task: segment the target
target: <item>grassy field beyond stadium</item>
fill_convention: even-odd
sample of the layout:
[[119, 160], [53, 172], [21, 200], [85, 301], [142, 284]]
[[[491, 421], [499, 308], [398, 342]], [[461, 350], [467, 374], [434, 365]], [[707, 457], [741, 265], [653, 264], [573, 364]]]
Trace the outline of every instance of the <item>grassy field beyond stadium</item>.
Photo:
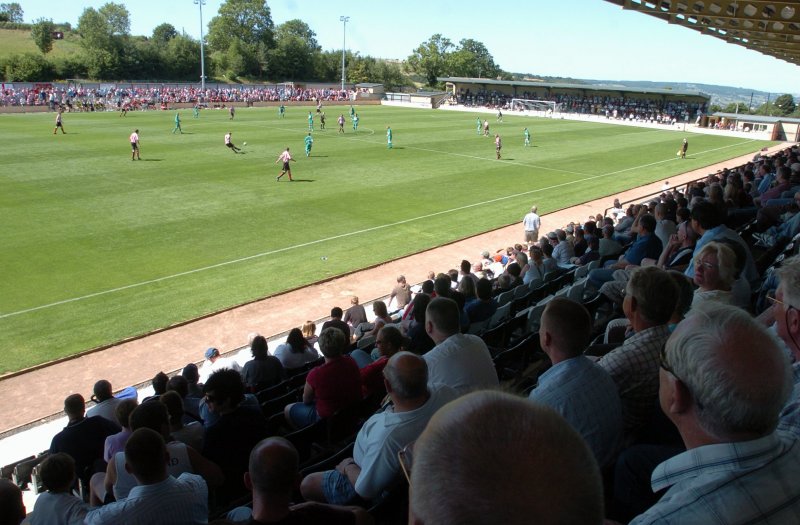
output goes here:
[[[500, 132], [504, 145], [502, 162], [494, 159], [493, 140], [476, 135], [475, 114], [372, 106], [357, 108], [362, 121], [356, 135], [348, 118], [344, 135], [337, 134], [336, 116], [349, 108], [327, 107], [327, 131], [317, 129], [311, 159], [302, 154], [308, 109], [288, 106], [285, 120], [272, 109], [239, 109], [233, 122], [224, 111], [206, 110], [195, 120], [190, 109], [181, 111], [184, 135], [171, 135], [175, 112], [103, 113], [64, 114], [65, 135], [52, 136], [54, 114], [0, 115], [0, 208], [3, 217], [0, 232], [0, 333], [4, 348], [0, 373], [16, 370], [149, 331], [210, 312], [518, 221], [534, 201], [543, 213], [760, 149], [765, 142], [691, 134], [688, 160], [680, 161], [674, 156], [684, 134], [670, 131], [507, 116], [501, 125], [490, 115], [491, 133]], [[274, 182], [280, 168], [273, 161], [288, 144], [298, 162], [292, 164], [295, 182]], [[142, 161], [131, 162], [128, 136], [135, 127], [140, 131]], [[237, 146], [246, 141], [245, 154], [236, 155], [223, 146], [223, 136], [229, 129]], [[522, 148], [524, 125], [533, 132], [533, 147]], [[394, 129], [394, 150], [386, 150], [386, 125]]]

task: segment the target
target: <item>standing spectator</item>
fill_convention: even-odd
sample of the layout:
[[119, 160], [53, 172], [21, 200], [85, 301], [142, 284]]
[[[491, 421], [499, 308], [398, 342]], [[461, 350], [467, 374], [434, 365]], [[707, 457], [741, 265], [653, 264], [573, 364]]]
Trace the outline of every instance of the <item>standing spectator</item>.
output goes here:
[[405, 275], [399, 275], [396, 280], [397, 284], [392, 291], [389, 298], [389, 305], [394, 300], [395, 309], [402, 309], [411, 302], [411, 289], [406, 280]]
[[363, 306], [359, 304], [359, 299], [356, 295], [351, 298], [351, 305], [344, 314], [343, 321], [353, 328], [357, 327], [362, 323], [367, 322], [367, 317], [366, 312]]

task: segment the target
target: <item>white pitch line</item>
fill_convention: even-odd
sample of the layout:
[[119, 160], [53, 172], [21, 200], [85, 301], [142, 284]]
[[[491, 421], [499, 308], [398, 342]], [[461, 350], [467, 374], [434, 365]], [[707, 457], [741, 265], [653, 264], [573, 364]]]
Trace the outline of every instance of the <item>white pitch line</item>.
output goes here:
[[[12, 312], [0, 315], [0, 319], [3, 319], [57, 306], [140, 287], [226, 266], [288, 251], [315, 245], [334, 240], [345, 238], [389, 228], [425, 219], [524, 196], [605, 177], [670, 161], [676, 160], [674, 158], [643, 165], [598, 175], [590, 176], [549, 186], [479, 202], [373, 227], [341, 234], [264, 252], [240, 258], [144, 281], [55, 302]], [[744, 142], [696, 153], [699, 155], [755, 141], [751, 139]], [[447, 152], [440, 152], [449, 155]]]

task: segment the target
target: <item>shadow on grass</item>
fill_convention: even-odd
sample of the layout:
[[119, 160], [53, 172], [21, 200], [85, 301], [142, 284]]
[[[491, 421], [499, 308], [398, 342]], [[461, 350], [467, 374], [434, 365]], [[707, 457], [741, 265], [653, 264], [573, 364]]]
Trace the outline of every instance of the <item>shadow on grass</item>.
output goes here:
[[315, 180], [313, 179], [302, 179], [294, 178], [293, 180], [289, 181], [288, 180], [284, 181], [285, 180], [277, 181], [278, 182], [315, 182]]
[[148, 158], [144, 159], [138, 159], [145, 162], [160, 162], [164, 160], [165, 159], [155, 158]]

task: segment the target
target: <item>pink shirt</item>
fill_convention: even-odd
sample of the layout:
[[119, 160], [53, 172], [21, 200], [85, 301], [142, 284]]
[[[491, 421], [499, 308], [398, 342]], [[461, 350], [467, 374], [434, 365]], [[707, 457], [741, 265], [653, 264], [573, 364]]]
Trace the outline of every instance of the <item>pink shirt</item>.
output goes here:
[[279, 157], [279, 160], [283, 162], [289, 162], [292, 158], [289, 152], [288, 151], [284, 151]]
[[499, 148], [501, 147], [501, 139], [499, 136], [495, 138], [496, 147]]
[[224, 138], [226, 146], [228, 144], [230, 144], [231, 140], [231, 136], [230, 134], [226, 134]]
[[139, 139], [139, 138], [138, 134], [134, 132], [130, 136], [130, 142], [133, 143], [138, 143]]

